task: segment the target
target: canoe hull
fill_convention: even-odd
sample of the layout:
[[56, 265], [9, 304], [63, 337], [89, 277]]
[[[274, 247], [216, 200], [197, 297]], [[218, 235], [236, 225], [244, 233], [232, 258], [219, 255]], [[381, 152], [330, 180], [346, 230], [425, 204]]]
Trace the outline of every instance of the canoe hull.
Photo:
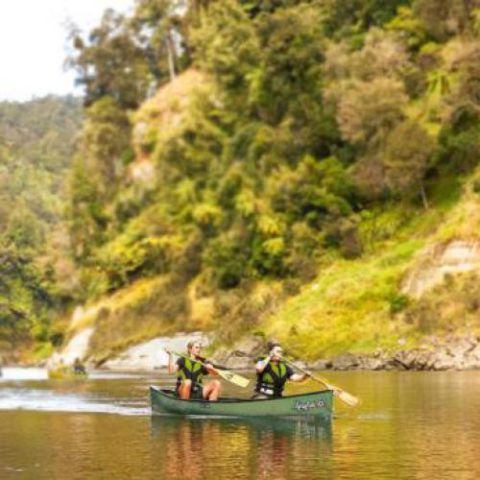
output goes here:
[[67, 370], [50, 370], [49, 369], [48, 374], [49, 379], [54, 380], [84, 380], [88, 378], [88, 374], [86, 373], [74, 373], [73, 371]]
[[276, 399], [258, 400], [226, 399], [215, 402], [210, 402], [202, 400], [183, 400], [173, 395], [172, 391], [164, 390], [151, 386], [150, 391], [152, 414], [159, 414], [170, 413], [182, 415], [204, 415], [238, 417], [317, 417], [330, 418], [332, 414], [333, 400], [333, 391], [327, 390], [298, 395], [289, 396]]

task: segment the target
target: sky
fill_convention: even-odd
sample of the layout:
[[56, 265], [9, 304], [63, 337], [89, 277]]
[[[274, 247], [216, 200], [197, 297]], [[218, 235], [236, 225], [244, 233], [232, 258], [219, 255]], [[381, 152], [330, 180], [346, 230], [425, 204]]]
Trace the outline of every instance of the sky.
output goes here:
[[67, 55], [67, 33], [66, 24], [67, 20], [73, 21], [82, 31], [87, 32], [99, 22], [104, 10], [109, 7], [121, 12], [133, 10], [134, 0], [0, 0], [0, 100], [25, 101], [50, 94], [82, 94], [81, 90], [74, 87], [74, 73], [65, 71], [64, 62]]

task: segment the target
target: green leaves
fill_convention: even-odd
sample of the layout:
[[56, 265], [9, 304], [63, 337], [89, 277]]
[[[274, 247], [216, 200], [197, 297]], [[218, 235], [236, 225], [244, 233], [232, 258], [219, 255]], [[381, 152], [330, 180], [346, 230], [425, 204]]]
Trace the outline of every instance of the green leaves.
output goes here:
[[[72, 183], [71, 231], [73, 247], [98, 292], [122, 287], [141, 277], [188, 270], [188, 280], [199, 274], [204, 288], [233, 289], [263, 278], [313, 278], [318, 259], [329, 254], [352, 258], [362, 255], [364, 244], [361, 234], [365, 208], [374, 211], [388, 199], [426, 198], [423, 181], [439, 160], [470, 166], [477, 148], [477, 58], [462, 42], [445, 46], [432, 30], [434, 17], [441, 20], [440, 30], [451, 27], [448, 19], [458, 20], [458, 31], [467, 31], [471, 19], [457, 0], [446, 6], [435, 0], [321, 0], [233, 0], [192, 2], [185, 16], [178, 15], [171, 1], [140, 0], [131, 19], [108, 13], [89, 40], [77, 38], [76, 66], [87, 89], [87, 115]], [[167, 56], [174, 70], [193, 61], [192, 75], [176, 78], [136, 114], [130, 114], [146, 97], [147, 86], [167, 80]], [[141, 163], [149, 175], [142, 188], [131, 172]], [[177, 266], [186, 250], [194, 253], [191, 270]], [[134, 121], [138, 138], [132, 149], [130, 134]], [[440, 149], [436, 149], [436, 134], [443, 123]]]
[[107, 10], [104, 14], [100, 25], [91, 31], [88, 40], [82, 39], [76, 30], [71, 33], [76, 54], [69, 58], [69, 63], [77, 72], [77, 84], [85, 86], [85, 105], [90, 105], [105, 96], [111, 96], [124, 108], [136, 108], [145, 97], [149, 84], [149, 68], [147, 58], [126, 23], [123, 16], [117, 14], [112, 10]]
[[0, 246], [0, 339], [0, 350], [18, 346], [21, 343], [29, 340], [33, 336], [39, 341], [48, 341], [48, 328], [51, 322], [49, 315], [49, 310], [52, 306], [53, 300], [50, 294], [48, 285], [37, 266], [35, 266], [32, 257], [23, 253], [13, 245], [7, 246], [1, 241]]
[[214, 76], [218, 83], [222, 85], [226, 90], [236, 92], [241, 90], [245, 85], [245, 79], [257, 64], [259, 59], [259, 46], [254, 27], [242, 8], [233, 0], [225, 0], [221, 2], [213, 2], [209, 9], [208, 14], [203, 17], [199, 27], [192, 33], [192, 41], [196, 49], [195, 59], [198, 65]]
[[385, 171], [386, 175], [386, 182], [391, 190], [404, 196], [408, 195], [409, 190], [414, 189], [418, 193], [429, 164], [434, 148], [434, 144], [431, 138], [422, 128], [418, 123], [411, 121], [406, 121], [393, 129], [387, 140], [384, 158]]
[[386, 78], [379, 77], [370, 82], [356, 82], [343, 96], [338, 107], [337, 118], [343, 137], [347, 140], [363, 149], [377, 148], [385, 139], [391, 129], [405, 117], [404, 109], [408, 99], [405, 93], [403, 85], [398, 81]]
[[[81, 123], [80, 103], [72, 98], [47, 97], [24, 103], [0, 103], [0, 339], [0, 350], [18, 347], [33, 340], [49, 343], [52, 318], [63, 299], [60, 293], [65, 286], [59, 278], [58, 271], [68, 263], [68, 242], [62, 242], [66, 233], [62, 224], [64, 204], [68, 198], [65, 186], [73, 150], [74, 136]], [[68, 279], [74, 282], [74, 274]]]

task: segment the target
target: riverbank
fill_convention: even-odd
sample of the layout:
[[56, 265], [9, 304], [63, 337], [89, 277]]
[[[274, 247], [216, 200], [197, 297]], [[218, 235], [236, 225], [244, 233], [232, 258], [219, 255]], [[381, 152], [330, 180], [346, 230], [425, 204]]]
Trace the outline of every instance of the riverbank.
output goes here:
[[[418, 348], [395, 351], [391, 352], [379, 350], [372, 355], [367, 355], [347, 353], [326, 359], [320, 359], [310, 362], [300, 362], [302, 366], [315, 370], [415, 370], [422, 371], [469, 370], [480, 369], [480, 336], [470, 335], [460, 336], [450, 335], [441, 338], [437, 337], [428, 337]], [[100, 368], [115, 371], [135, 371], [156, 370], [166, 368], [167, 358], [164, 348], [183, 351], [188, 340], [193, 338], [208, 346], [209, 342], [208, 336], [199, 332], [192, 334], [180, 333], [172, 337], [162, 337], [131, 348], [116, 357], [105, 362]], [[262, 338], [252, 336], [242, 340], [229, 349], [224, 347], [211, 350], [211, 358], [233, 370], [252, 370], [254, 359], [266, 350]]]
[[[214, 347], [208, 334], [204, 332], [194, 332], [188, 333], [180, 332], [175, 335], [160, 337], [133, 346], [115, 356], [107, 359], [82, 356], [81, 349], [74, 351], [70, 344], [63, 352], [57, 352], [47, 361], [25, 365], [12, 359], [5, 364], [24, 366], [42, 366], [47, 367], [59, 360], [68, 365], [70, 359], [78, 357], [83, 359], [90, 369], [98, 369], [115, 372], [141, 372], [162, 370], [166, 368], [168, 359], [165, 349], [182, 352], [190, 340], [200, 341], [206, 348], [209, 357], [233, 370], [247, 371], [252, 369], [254, 360], [267, 351], [263, 337], [252, 336], [246, 337], [230, 347]], [[304, 362], [301, 357], [296, 361], [303, 367], [314, 370], [348, 371], [359, 370], [373, 371], [388, 370], [403, 370], [420, 371], [473, 370], [480, 369], [480, 335], [448, 335], [443, 337], [433, 336], [424, 339], [418, 348], [389, 351], [380, 349], [373, 354], [364, 354], [346, 353], [328, 358]]]
[[[353, 370], [413, 370], [422, 371], [471, 370], [480, 369], [480, 337], [472, 335], [466, 336], [457, 336], [451, 335], [441, 338], [433, 337], [426, 339], [419, 348], [400, 350], [391, 352], [380, 350], [372, 355], [367, 355], [347, 353], [326, 359], [321, 359], [311, 362], [301, 362], [302, 366], [315, 370], [336, 370], [340, 371]], [[240, 349], [242, 356], [220, 354], [220, 358], [230, 369], [252, 369], [252, 360], [258, 352], [258, 348], [249, 351]]]

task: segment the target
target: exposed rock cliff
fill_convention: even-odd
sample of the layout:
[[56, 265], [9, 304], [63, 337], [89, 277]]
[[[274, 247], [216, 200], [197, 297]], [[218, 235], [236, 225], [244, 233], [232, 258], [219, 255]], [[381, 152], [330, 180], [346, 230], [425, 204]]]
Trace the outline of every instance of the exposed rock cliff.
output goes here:
[[406, 294], [415, 298], [419, 298], [428, 290], [442, 282], [447, 274], [454, 274], [475, 271], [480, 271], [480, 240], [454, 240], [444, 244], [438, 244], [428, 247], [420, 256], [415, 268], [410, 271], [403, 282], [402, 291]]

